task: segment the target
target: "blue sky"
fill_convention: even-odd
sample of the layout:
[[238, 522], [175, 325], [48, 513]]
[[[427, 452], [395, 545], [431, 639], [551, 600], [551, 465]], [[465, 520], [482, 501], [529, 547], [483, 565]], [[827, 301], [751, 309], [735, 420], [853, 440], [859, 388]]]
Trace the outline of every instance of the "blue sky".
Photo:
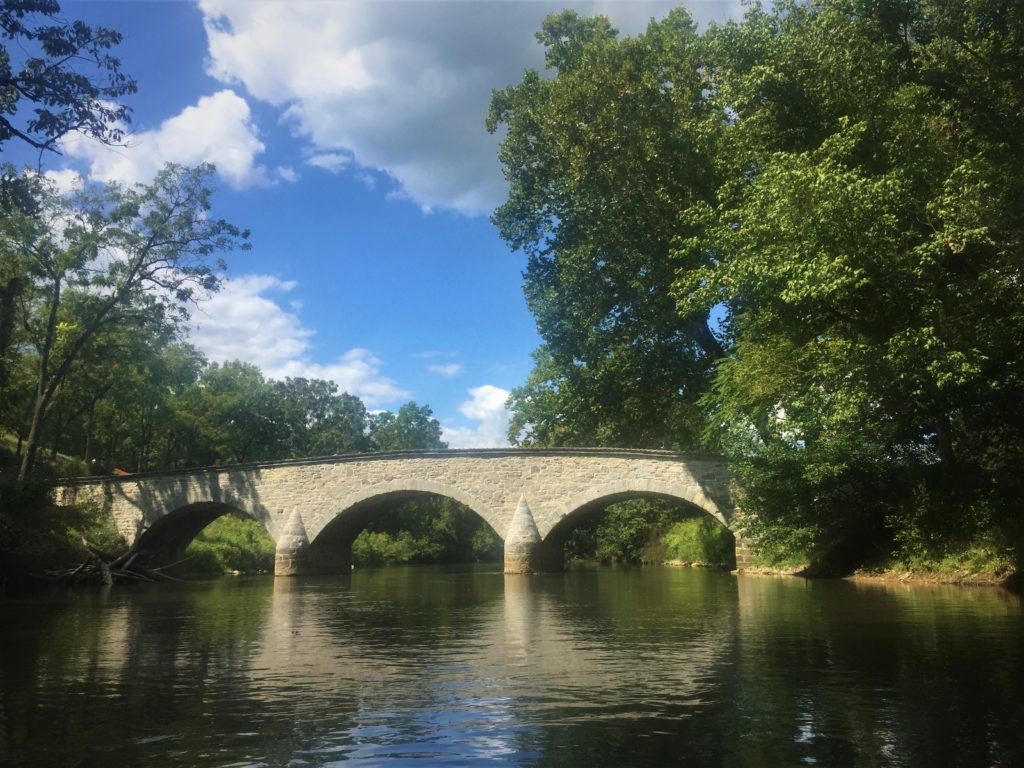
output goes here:
[[[636, 33], [673, 5], [665, 2], [461, 2], [205, 0], [198, 2], [65, 2], [64, 15], [122, 31], [122, 68], [138, 80], [139, 93], [126, 101], [133, 109], [132, 134], [125, 147], [109, 149], [83, 139], [68, 141], [63, 156], [44, 157], [44, 167], [63, 184], [77, 174], [99, 181], [146, 182], [163, 162], [217, 164], [215, 213], [252, 230], [252, 252], [229, 254], [226, 287], [194, 313], [191, 339], [211, 360], [240, 359], [259, 365], [268, 377], [309, 376], [330, 379], [374, 408], [396, 409], [409, 399], [432, 407], [452, 447], [505, 445], [505, 397], [528, 375], [538, 338], [521, 293], [524, 256], [509, 251], [488, 222], [488, 214], [503, 200], [504, 187], [496, 157], [497, 141], [483, 127], [490, 91], [518, 81], [525, 67], [542, 67], [542, 51], [532, 36], [547, 13], [569, 5], [585, 14], [606, 13], [623, 33]], [[699, 22], [738, 14], [738, 2], [689, 2]]]

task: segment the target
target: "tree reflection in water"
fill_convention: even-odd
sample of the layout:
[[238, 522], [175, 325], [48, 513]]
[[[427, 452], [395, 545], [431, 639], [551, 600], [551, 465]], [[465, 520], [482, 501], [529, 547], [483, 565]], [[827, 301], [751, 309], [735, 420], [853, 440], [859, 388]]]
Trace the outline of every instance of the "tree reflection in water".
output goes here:
[[1024, 621], [1019, 601], [995, 590], [932, 589], [733, 576], [719, 572], [663, 569], [603, 569], [532, 577], [506, 576], [491, 569], [400, 568], [358, 571], [347, 577], [316, 579], [239, 579], [96, 594], [58, 594], [4, 603], [0, 634], [0, 763], [7, 765], [288, 765], [379, 764], [634, 765], [840, 765], [1023, 764]]

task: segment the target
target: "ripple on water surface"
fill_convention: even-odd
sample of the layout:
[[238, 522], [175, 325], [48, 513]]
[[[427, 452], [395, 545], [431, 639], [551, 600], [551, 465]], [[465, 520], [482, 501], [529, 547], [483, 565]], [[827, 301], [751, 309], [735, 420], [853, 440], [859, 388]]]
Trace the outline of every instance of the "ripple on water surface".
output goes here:
[[598, 765], [1024, 765], [1024, 622], [1019, 601], [994, 590], [928, 590], [750, 578], [681, 569], [611, 570], [522, 578], [490, 572], [413, 568], [358, 572], [338, 579], [232, 580], [109, 593], [106, 598], [55, 595], [0, 605], [0, 765], [146, 766], [519, 765], [593, 766]]

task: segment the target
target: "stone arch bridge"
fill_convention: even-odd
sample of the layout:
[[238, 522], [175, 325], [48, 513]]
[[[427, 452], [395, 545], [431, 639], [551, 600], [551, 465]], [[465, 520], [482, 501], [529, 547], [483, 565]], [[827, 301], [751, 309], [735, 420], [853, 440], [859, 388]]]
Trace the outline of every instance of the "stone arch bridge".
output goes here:
[[[644, 450], [569, 449], [490, 449], [474, 450], [407, 451], [272, 462], [69, 481], [59, 489], [62, 501], [93, 499], [107, 505], [120, 532], [144, 560], [154, 561], [180, 551], [211, 521], [230, 511], [240, 511], [260, 521], [276, 543], [275, 574], [342, 573], [351, 569], [351, 544], [360, 531], [394, 502], [426, 494], [449, 497], [472, 509], [504, 540], [506, 573], [561, 569], [563, 541], [588, 513], [625, 498], [658, 497], [684, 501], [730, 527], [735, 512], [729, 498], [729, 476], [722, 458]], [[737, 561], [745, 560], [743, 547]]]

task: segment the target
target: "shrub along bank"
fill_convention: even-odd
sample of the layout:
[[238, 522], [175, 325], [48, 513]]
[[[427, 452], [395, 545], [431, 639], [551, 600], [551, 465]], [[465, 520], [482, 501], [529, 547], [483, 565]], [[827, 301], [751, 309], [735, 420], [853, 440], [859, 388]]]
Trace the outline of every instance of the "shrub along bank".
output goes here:
[[173, 572], [180, 575], [199, 576], [216, 576], [234, 572], [249, 574], [274, 572], [275, 543], [260, 523], [248, 517], [238, 514], [228, 514], [212, 522], [193, 540], [184, 553], [182, 562]]
[[111, 553], [123, 552], [127, 546], [104, 510], [96, 504], [81, 504], [73, 506], [59, 506], [53, 502], [49, 485], [42, 482], [2, 482], [0, 486], [0, 594], [9, 585], [18, 585], [78, 566], [92, 557], [89, 546], [95, 551]]

